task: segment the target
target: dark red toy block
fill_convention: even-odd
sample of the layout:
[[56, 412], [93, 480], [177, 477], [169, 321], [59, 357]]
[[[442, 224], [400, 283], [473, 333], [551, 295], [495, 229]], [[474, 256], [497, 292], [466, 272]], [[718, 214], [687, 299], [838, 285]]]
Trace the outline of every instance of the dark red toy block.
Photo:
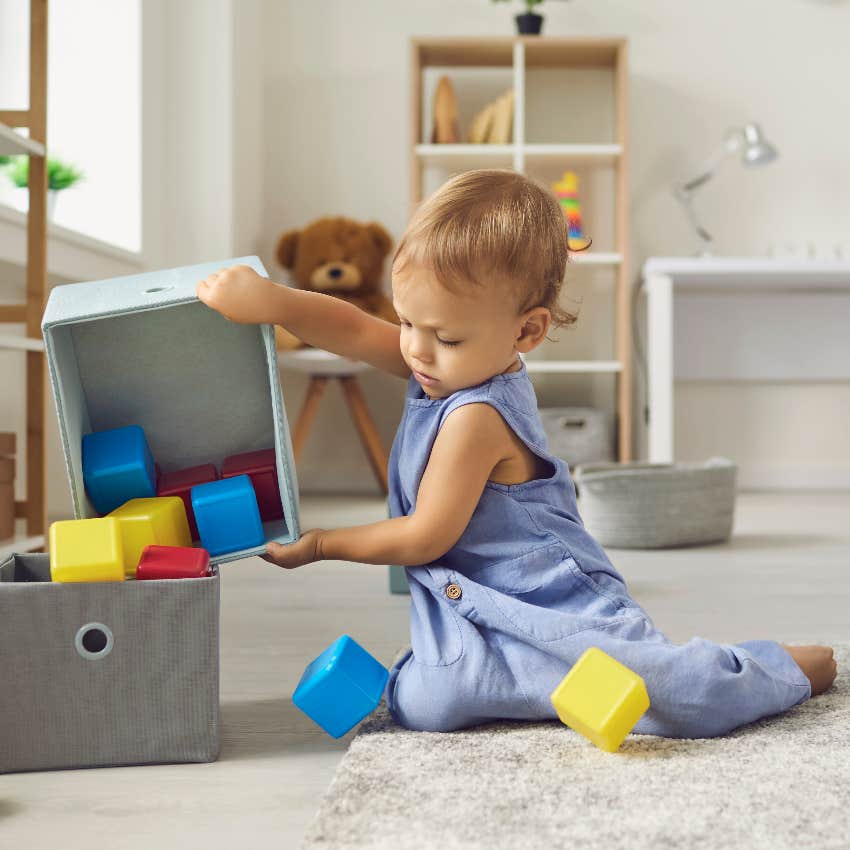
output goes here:
[[144, 548], [136, 571], [136, 580], [147, 580], [207, 577], [210, 573], [210, 556], [206, 549], [155, 545], [149, 545]]
[[249, 476], [256, 495], [262, 521], [268, 521], [283, 518], [283, 511], [277, 473], [274, 449], [267, 449], [230, 456], [222, 462], [222, 479], [233, 477], [244, 474]]
[[199, 532], [195, 521], [191, 498], [191, 488], [197, 485], [218, 480], [218, 470], [214, 464], [205, 464], [185, 469], [161, 474], [158, 481], [157, 490], [157, 496], [178, 496], [182, 498], [185, 506], [192, 540], [199, 539]]

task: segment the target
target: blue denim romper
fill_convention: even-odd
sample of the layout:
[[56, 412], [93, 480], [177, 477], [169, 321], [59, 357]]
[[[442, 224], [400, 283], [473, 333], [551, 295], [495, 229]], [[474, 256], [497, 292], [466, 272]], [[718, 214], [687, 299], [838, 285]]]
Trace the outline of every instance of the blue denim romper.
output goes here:
[[548, 453], [534, 391], [524, 363], [519, 371], [504, 374], [441, 399], [429, 399], [412, 376], [409, 381], [403, 417], [394, 441], [389, 464], [391, 517], [413, 513], [419, 484], [440, 426], [454, 409], [469, 403], [485, 403], [494, 407], [529, 449], [549, 463], [550, 476], [510, 486], [488, 481], [471, 519], [458, 542], [437, 561], [405, 569], [411, 592], [411, 649], [392, 667], [385, 701], [397, 723], [415, 730], [448, 731], [500, 719], [547, 719], [557, 717], [548, 696], [586, 648], [596, 645], [644, 678], [652, 706], [635, 727], [635, 732], [675, 737], [719, 736], [741, 725], [784, 710], [810, 697], [810, 683], [788, 653], [772, 640], [721, 646], [698, 637], [676, 646], [655, 628], [646, 612], [629, 597], [625, 582], [580, 520], [567, 463]]

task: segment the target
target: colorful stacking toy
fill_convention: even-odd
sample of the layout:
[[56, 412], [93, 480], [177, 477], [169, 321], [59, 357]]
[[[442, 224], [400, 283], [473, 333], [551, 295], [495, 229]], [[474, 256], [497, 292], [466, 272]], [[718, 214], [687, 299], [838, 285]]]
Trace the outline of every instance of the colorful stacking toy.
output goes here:
[[553, 184], [552, 188], [563, 210], [568, 222], [568, 239], [573, 240], [581, 240], [585, 238], [582, 230], [581, 207], [578, 192], [578, 178], [574, 171], [566, 171], [559, 182]]
[[282, 518], [283, 514], [274, 449], [266, 449], [227, 457], [222, 464], [221, 477], [224, 479], [247, 474], [250, 478], [256, 494], [261, 517], [264, 522]]
[[209, 463], [171, 472], [162, 473], [158, 481], [157, 490], [157, 496], [178, 496], [183, 499], [192, 540], [199, 539], [199, 534], [193, 511], [191, 497], [191, 488], [198, 485], [218, 480], [219, 476], [216, 465]]
[[342, 635], [307, 667], [293, 695], [293, 703], [333, 737], [338, 738], [346, 733], [378, 706], [389, 675], [387, 669], [348, 635]]
[[49, 532], [50, 571], [52, 580], [58, 582], [96, 582], [125, 580], [125, 571], [122, 538], [118, 520], [111, 517], [76, 520], [58, 521], [51, 524]]
[[138, 424], [124, 427], [91, 433], [82, 438], [82, 462], [84, 485], [94, 508], [101, 515], [105, 515], [130, 499], [156, 496], [156, 475], [154, 463], [143, 429]]
[[198, 485], [191, 489], [192, 504], [202, 546], [213, 556], [238, 550], [264, 546], [265, 537], [256, 496], [249, 477], [243, 474], [235, 477]]
[[643, 679], [597, 647], [589, 647], [579, 658], [552, 694], [550, 698], [561, 721], [607, 752], [615, 752], [649, 706], [650, 702]]
[[192, 543], [184, 504], [181, 498], [176, 496], [131, 499], [108, 515], [118, 521], [123, 543], [125, 576], [134, 577], [144, 547], [155, 544], [185, 547], [191, 547]]
[[189, 548], [174, 546], [151, 545], [144, 547], [136, 572], [136, 579], [141, 580], [155, 580], [205, 577], [210, 575], [210, 557], [208, 552], [201, 548]]

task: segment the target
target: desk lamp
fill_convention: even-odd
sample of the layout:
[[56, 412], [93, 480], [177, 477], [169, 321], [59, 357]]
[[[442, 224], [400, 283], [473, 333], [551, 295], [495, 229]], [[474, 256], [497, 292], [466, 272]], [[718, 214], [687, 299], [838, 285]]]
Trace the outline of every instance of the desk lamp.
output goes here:
[[778, 156], [777, 151], [764, 137], [759, 126], [754, 123], [748, 123], [742, 128], [735, 128], [728, 131], [722, 145], [712, 155], [696, 177], [674, 186], [673, 194], [683, 206], [690, 222], [701, 242], [697, 255], [702, 256], [709, 256], [713, 238], [698, 221], [693, 208], [693, 197], [696, 191], [713, 177], [725, 156], [740, 152], [743, 165], [747, 167], [769, 164]]

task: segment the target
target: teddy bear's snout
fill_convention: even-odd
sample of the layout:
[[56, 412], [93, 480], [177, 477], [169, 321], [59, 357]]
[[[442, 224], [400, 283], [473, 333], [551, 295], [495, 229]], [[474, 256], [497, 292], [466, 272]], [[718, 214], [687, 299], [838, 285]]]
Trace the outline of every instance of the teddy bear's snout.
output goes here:
[[360, 270], [352, 263], [338, 262], [326, 263], [316, 268], [311, 275], [310, 280], [311, 286], [317, 291], [342, 290], [353, 290], [359, 288], [362, 282], [362, 276]]

